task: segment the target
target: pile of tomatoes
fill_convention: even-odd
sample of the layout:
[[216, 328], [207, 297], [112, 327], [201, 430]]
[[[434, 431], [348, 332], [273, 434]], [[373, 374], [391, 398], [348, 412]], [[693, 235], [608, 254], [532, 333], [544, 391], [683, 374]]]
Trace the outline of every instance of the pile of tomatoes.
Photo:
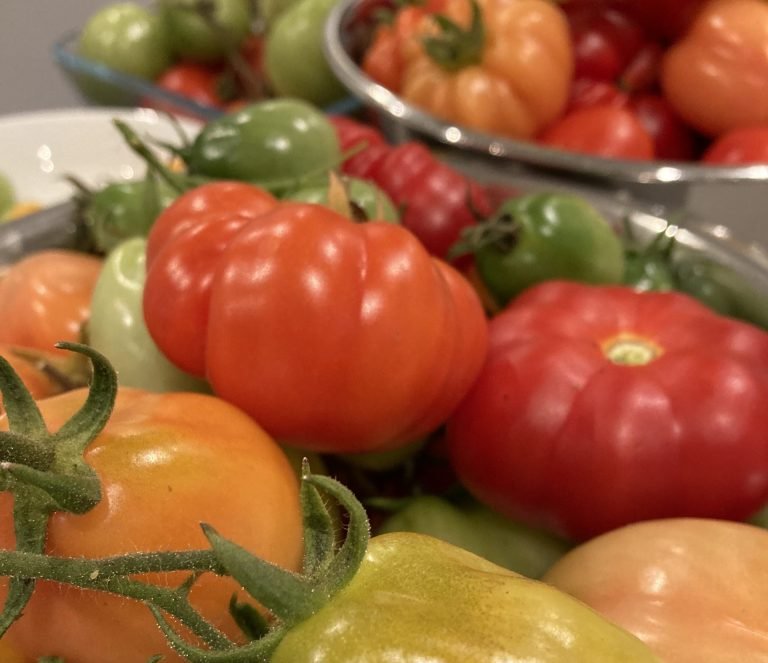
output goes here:
[[[183, 171], [150, 160], [137, 199], [145, 205], [86, 208], [89, 251], [55, 250], [29, 255], [0, 275], [0, 355], [21, 377], [33, 399], [26, 398], [4, 362], [0, 364], [7, 413], [1, 416], [0, 569], [17, 559], [5, 553], [19, 549], [33, 565], [42, 553], [96, 564], [62, 591], [53, 565], [28, 567], [0, 591], [25, 608], [2, 642], [24, 661], [56, 655], [74, 663], [141, 661], [160, 653], [171, 661], [190, 651], [176, 642], [171, 648], [133, 582], [142, 579], [174, 593], [169, 612], [189, 601], [213, 635], [200, 645], [222, 650], [188, 660], [486, 661], [501, 652], [535, 661], [730, 661], [735, 650], [746, 661], [766, 656], [764, 602], [768, 532], [746, 523], [768, 500], [768, 330], [715, 311], [716, 271], [708, 272], [708, 299], [681, 293], [682, 270], [701, 266], [656, 246], [626, 248], [615, 227], [584, 199], [561, 193], [494, 192], [438, 163], [422, 144], [388, 145], [375, 129], [291, 99], [264, 100], [208, 123], [176, 156], [184, 161]], [[131, 552], [224, 548], [217, 573], [154, 572], [102, 578], [116, 562], [102, 559]], [[83, 358], [52, 346], [58, 341], [86, 342], [117, 370], [118, 386], [109, 417], [91, 417], [99, 397], [88, 398]], [[313, 473], [339, 477], [365, 505], [373, 532], [306, 493], [307, 457]], [[256, 634], [255, 604], [271, 608], [275, 622], [292, 626], [268, 656], [247, 658], [245, 633]], [[84, 509], [62, 498], [61, 486], [83, 462], [99, 477], [100, 500]], [[355, 560], [346, 544], [336, 552], [324, 529], [345, 530], [365, 548]], [[259, 573], [279, 577], [282, 591], [265, 590]], [[41, 577], [26, 604], [31, 568]], [[92, 383], [102, 383], [108, 371], [94, 370]]]
[[713, 164], [738, 164], [768, 161], [768, 97], [763, 82], [768, 72], [768, 7], [759, 0], [687, 0], [673, 3], [614, 0], [570, 0], [559, 4], [545, 0], [512, 4], [493, 0], [431, 0], [427, 3], [391, 9], [387, 22], [379, 26], [361, 58], [362, 68], [374, 79], [441, 118], [496, 135], [535, 141], [546, 146], [612, 158], [632, 159], [697, 160]]

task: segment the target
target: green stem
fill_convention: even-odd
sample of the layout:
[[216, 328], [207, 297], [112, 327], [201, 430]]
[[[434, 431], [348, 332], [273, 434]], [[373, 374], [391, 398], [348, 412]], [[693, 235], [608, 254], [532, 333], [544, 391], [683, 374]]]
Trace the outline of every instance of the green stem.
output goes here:
[[436, 36], [424, 38], [423, 43], [427, 55], [439, 66], [447, 71], [456, 71], [481, 62], [485, 45], [485, 29], [481, 10], [476, 0], [471, 0], [471, 9], [472, 13], [470, 26], [466, 30], [445, 16], [436, 13], [434, 17], [440, 31]]

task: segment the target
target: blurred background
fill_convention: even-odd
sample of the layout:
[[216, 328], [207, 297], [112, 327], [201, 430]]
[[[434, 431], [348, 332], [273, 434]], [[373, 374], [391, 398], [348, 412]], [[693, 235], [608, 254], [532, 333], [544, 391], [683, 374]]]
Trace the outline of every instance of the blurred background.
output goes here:
[[51, 108], [78, 106], [84, 103], [59, 70], [52, 56], [52, 45], [66, 33], [77, 30], [96, 9], [108, 3], [103, 0], [0, 0], [0, 85], [0, 114], [5, 114]]

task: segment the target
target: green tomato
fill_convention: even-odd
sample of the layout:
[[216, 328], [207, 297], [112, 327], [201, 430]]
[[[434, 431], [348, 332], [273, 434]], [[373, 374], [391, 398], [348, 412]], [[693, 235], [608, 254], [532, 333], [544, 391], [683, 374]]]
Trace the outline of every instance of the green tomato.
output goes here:
[[145, 279], [145, 261], [146, 239], [136, 236], [118, 245], [106, 258], [92, 296], [90, 317], [87, 330], [89, 344], [108, 358], [116, 370], [120, 385], [159, 392], [176, 391], [211, 391], [206, 383], [180, 371], [161, 353], [150, 336], [144, 322], [142, 306], [143, 290]]
[[336, 0], [300, 0], [279, 15], [269, 29], [265, 43], [264, 65], [267, 76], [277, 95], [302, 98], [320, 106], [325, 106], [345, 97], [348, 93], [332, 72], [325, 57], [322, 46], [324, 24]]
[[410, 533], [395, 533], [374, 537], [356, 574], [351, 581], [314, 614], [291, 629], [272, 654], [271, 663], [309, 663], [317, 660], [338, 663], [434, 662], [455, 663], [502, 661], [528, 661], [540, 663], [623, 663], [658, 662], [655, 656], [639, 639], [613, 624], [576, 599], [544, 583], [520, 576], [473, 554], [434, 538]]
[[[79, 36], [76, 51], [81, 56], [119, 72], [152, 81], [171, 64], [171, 54], [165, 26], [160, 16], [133, 2], [109, 4], [89, 18]], [[98, 80], [86, 75], [79, 75], [76, 81], [84, 95], [93, 101], [103, 104], [123, 104], [132, 102], [125, 91], [104, 81]]]
[[607, 220], [591, 205], [579, 196], [561, 193], [536, 193], [507, 200], [489, 220], [476, 229], [476, 246], [473, 250], [478, 272], [484, 284], [500, 303], [504, 304], [526, 288], [540, 282], [552, 279], [566, 279], [595, 284], [621, 283], [624, 275], [624, 249], [619, 237]]
[[194, 0], [161, 0], [161, 14], [164, 20], [172, 50], [180, 58], [200, 62], [214, 62], [223, 60], [229, 48], [237, 48], [251, 32], [251, 6], [249, 0], [213, 0], [211, 18], [216, 27], [210, 24], [196, 8]]
[[185, 156], [189, 173], [220, 179], [231, 179], [249, 181], [278, 193], [296, 189], [305, 184], [324, 180], [329, 170], [341, 162], [341, 153], [335, 129], [323, 112], [306, 102], [297, 99], [279, 98], [254, 103], [233, 114], [223, 116], [208, 123], [199, 133]]
[[[342, 177], [338, 179], [341, 187], [341, 194], [346, 194], [346, 199], [352, 208], [352, 216], [357, 220], [356, 213], [360, 213], [361, 220], [380, 220], [399, 224], [399, 215], [395, 206], [390, 197], [373, 182], [353, 177]], [[301, 188], [284, 196], [285, 199], [334, 207], [334, 203], [329, 198], [330, 189], [329, 184], [325, 184]]]
[[297, 3], [300, 0], [262, 0], [258, 6], [260, 16], [264, 21], [267, 26], [271, 26], [277, 18], [278, 16]]
[[379, 533], [398, 532], [411, 532], [429, 535], [465, 549], [501, 566], [531, 578], [539, 578], [563, 555], [571, 548], [570, 544], [555, 536], [512, 521], [475, 502], [465, 505], [458, 506], [435, 496], [420, 496], [409, 501], [406, 506], [385, 520], [379, 528]]
[[12, 209], [16, 201], [15, 190], [8, 177], [2, 173], [0, 173], [0, 220]]
[[94, 193], [89, 199], [83, 215], [94, 246], [99, 251], [108, 252], [124, 240], [136, 236], [146, 237], [157, 216], [177, 197], [178, 193], [163, 180], [151, 177], [141, 180], [111, 183]]

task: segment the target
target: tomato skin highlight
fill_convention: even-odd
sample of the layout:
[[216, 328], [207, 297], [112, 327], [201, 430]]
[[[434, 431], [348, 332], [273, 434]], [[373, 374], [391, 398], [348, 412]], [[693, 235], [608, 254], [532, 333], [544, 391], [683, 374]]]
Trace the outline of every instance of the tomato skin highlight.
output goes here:
[[[191, 393], [157, 394], [121, 387], [112, 416], [103, 431], [89, 446], [84, 456], [98, 474], [102, 484], [102, 501], [85, 515], [54, 513], [49, 524], [47, 552], [59, 556], [100, 557], [139, 551], [205, 549], [208, 543], [198, 524], [207, 521], [260, 556], [295, 571], [301, 562], [302, 538], [297, 479], [291, 465], [276, 443], [244, 413], [215, 397]], [[23, 615], [6, 636], [13, 645], [32, 658], [54, 654], [82, 663], [104, 662], [106, 656], [115, 663], [133, 663], [161, 652], [167, 661], [180, 661], [168, 648], [148, 608], [137, 601], [40, 581]], [[192, 604], [233, 638], [238, 633], [228, 614], [228, 598], [239, 588], [232, 580], [206, 574], [192, 587]], [[77, 390], [38, 402], [50, 431], [58, 429], [83, 402], [86, 390]], [[10, 493], [0, 494], [0, 549], [13, 547]], [[147, 580], [168, 586], [182, 583], [185, 574], [147, 574]], [[0, 418], [0, 429], [8, 429], [5, 417]], [[2, 579], [0, 595], [4, 595], [6, 579]]]
[[[763, 433], [768, 425], [768, 335], [758, 328], [717, 315], [693, 299], [678, 293], [638, 293], [620, 285], [599, 287], [563, 282], [549, 282], [526, 291], [490, 322], [490, 353], [480, 377], [447, 424], [452, 463], [461, 480], [478, 499], [507, 515], [581, 540], [630, 522], [659, 517], [692, 516], [745, 519], [768, 499], [768, 456]], [[606, 356], [611, 340], [634, 338], [659, 354], [643, 365], [619, 365]]]

